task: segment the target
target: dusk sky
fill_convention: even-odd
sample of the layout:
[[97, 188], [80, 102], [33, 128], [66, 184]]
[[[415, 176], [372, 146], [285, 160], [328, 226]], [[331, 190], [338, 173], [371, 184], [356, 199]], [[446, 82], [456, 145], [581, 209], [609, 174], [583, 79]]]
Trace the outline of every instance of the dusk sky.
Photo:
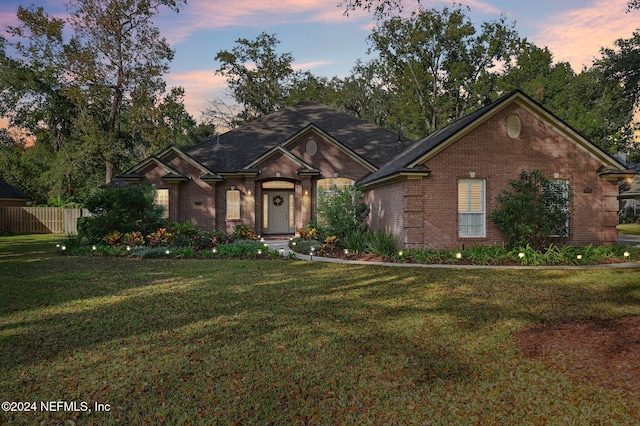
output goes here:
[[[224, 96], [225, 80], [213, 74], [218, 65], [213, 59], [219, 50], [231, 49], [238, 38], [254, 39], [262, 30], [275, 35], [281, 41], [278, 52], [292, 52], [296, 69], [309, 70], [315, 75], [331, 77], [336, 76], [343, 77], [349, 74], [357, 59], [367, 60], [367, 38], [375, 22], [373, 16], [363, 11], [352, 12], [348, 18], [337, 5], [340, 0], [188, 0], [188, 4], [178, 15], [166, 12], [158, 22], [163, 34], [176, 52], [170, 73], [164, 77], [170, 86], [183, 86], [186, 91], [185, 103], [189, 112], [198, 120], [211, 99]], [[494, 20], [504, 13], [509, 21], [515, 21], [518, 34], [541, 47], [547, 46], [554, 55], [555, 61], [569, 61], [576, 72], [591, 64], [602, 46], [610, 47], [617, 38], [630, 38], [634, 30], [640, 27], [640, 11], [626, 12], [628, 0], [541, 0], [535, 1], [513, 0], [460, 0], [456, 2], [471, 7], [470, 17], [477, 23]], [[15, 16], [19, 4], [41, 6], [51, 14], [61, 18], [66, 13], [61, 0], [36, 0], [32, 1], [4, 0], [0, 4], [0, 27], [17, 23]], [[422, 0], [422, 7], [440, 9], [445, 6], [453, 6], [451, 1]], [[407, 15], [416, 7], [417, 2], [404, 0]]]

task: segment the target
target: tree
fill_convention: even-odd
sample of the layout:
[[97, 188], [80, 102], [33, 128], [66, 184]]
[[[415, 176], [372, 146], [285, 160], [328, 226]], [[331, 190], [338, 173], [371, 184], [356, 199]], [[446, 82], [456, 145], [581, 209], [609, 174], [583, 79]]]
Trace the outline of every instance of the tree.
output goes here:
[[330, 101], [331, 105], [356, 117], [383, 127], [387, 127], [401, 133], [405, 133], [401, 126], [394, 126], [396, 122], [391, 119], [390, 114], [391, 93], [387, 89], [385, 81], [380, 78], [379, 63], [372, 61], [368, 63], [363, 63], [358, 60], [350, 75], [343, 79], [335, 78], [330, 81], [328, 90], [333, 94]]
[[47, 168], [39, 174], [46, 177], [44, 184], [50, 196], [88, 194], [92, 186], [111, 179], [115, 169], [126, 167], [158, 147], [174, 143], [189, 144], [188, 137], [195, 123], [184, 110], [182, 88], [173, 89], [166, 95], [163, 77], [173, 53], [152, 22], [162, 7], [176, 11], [186, 0], [71, 0], [66, 4], [72, 14], [65, 20], [49, 16], [41, 7], [19, 8], [17, 14], [20, 24], [7, 28], [7, 38], [0, 36], [0, 115], [9, 118], [11, 127], [28, 130], [34, 144], [28, 151], [37, 151], [48, 160]]
[[[341, 0], [338, 6], [345, 9], [344, 13], [348, 15], [350, 11], [353, 11], [357, 9], [363, 9], [369, 12], [373, 11], [376, 18], [381, 19], [387, 16], [391, 15], [395, 12], [401, 12], [403, 9], [402, 0]], [[420, 4], [420, 0], [418, 0], [418, 4]]]
[[118, 153], [129, 148], [127, 138], [119, 134], [123, 108], [126, 102], [133, 102], [137, 101], [135, 94], [146, 100], [165, 90], [165, 84], [162, 75], [168, 71], [168, 63], [173, 57], [173, 52], [152, 21], [163, 6], [178, 12], [181, 5], [186, 4], [185, 0], [69, 0], [68, 7], [72, 10], [69, 23], [75, 33], [66, 50], [69, 70], [75, 77], [81, 87], [89, 89], [93, 96], [105, 96], [109, 108], [101, 151], [105, 162], [105, 179], [108, 183], [112, 178], [115, 159]]
[[263, 32], [253, 40], [243, 38], [236, 40], [236, 45], [230, 50], [223, 50], [218, 52], [215, 59], [220, 62], [220, 67], [216, 70], [216, 74], [226, 77], [229, 88], [236, 102], [242, 106], [243, 110], [236, 115], [234, 122], [228, 123], [233, 126], [250, 121], [271, 113], [285, 106], [289, 88], [294, 77], [295, 73], [292, 67], [293, 57], [291, 53], [278, 54], [275, 50], [280, 41], [273, 35]]
[[624, 90], [624, 95], [632, 101], [631, 108], [638, 106], [640, 99], [640, 31], [635, 31], [630, 39], [619, 39], [614, 42], [614, 48], [605, 48], [601, 49], [602, 58], [596, 62], [596, 66], [600, 68], [605, 74], [610, 79], [621, 84]]
[[571, 203], [572, 197], [568, 187], [562, 182], [557, 182], [546, 177], [543, 171], [537, 170], [531, 171], [522, 171], [518, 179], [509, 181], [512, 191], [502, 191], [496, 198], [498, 207], [490, 213], [489, 218], [504, 234], [508, 244], [511, 248], [530, 246], [535, 249], [540, 249], [547, 247], [549, 243], [558, 239], [562, 240], [568, 237], [568, 225], [571, 214]]
[[484, 22], [478, 32], [465, 13], [470, 9], [459, 7], [452, 10], [445, 7], [442, 11], [420, 9], [408, 18], [394, 17], [376, 28], [370, 37], [373, 49], [379, 53], [380, 78], [387, 83], [394, 100], [391, 106], [391, 114], [403, 121], [401, 126], [406, 126], [411, 136], [420, 137], [441, 128], [487, 102], [487, 93], [491, 92], [499, 71], [492, 69], [500, 61], [509, 61], [517, 35], [513, 29], [513, 24], [507, 24], [504, 16], [493, 22]]

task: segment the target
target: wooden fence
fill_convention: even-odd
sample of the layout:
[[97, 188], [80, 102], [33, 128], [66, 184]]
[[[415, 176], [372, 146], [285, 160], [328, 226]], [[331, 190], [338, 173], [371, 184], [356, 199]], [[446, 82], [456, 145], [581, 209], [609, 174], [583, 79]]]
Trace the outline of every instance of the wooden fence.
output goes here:
[[91, 215], [87, 209], [77, 209], [45, 207], [0, 207], [0, 233], [21, 234], [77, 234], [77, 218]]

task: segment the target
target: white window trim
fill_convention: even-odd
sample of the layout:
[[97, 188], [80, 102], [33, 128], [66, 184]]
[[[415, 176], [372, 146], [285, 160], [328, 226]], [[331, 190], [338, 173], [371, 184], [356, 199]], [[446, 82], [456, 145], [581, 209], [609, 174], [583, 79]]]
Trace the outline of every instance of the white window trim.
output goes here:
[[[231, 189], [226, 191], [226, 220], [241, 220], [241, 195], [239, 190], [235, 189]], [[230, 195], [233, 194], [238, 198], [235, 200], [230, 200]], [[237, 215], [233, 215], [231, 214], [237, 212]], [[233, 205], [233, 209], [231, 208]]]
[[[155, 190], [154, 204], [163, 208], [162, 218], [169, 219], [170, 198], [170, 194], [169, 189], [160, 188]], [[162, 197], [160, 195], [161, 193], [167, 195]]]
[[[562, 184], [565, 188], [567, 193], [567, 197], [569, 195], [571, 190], [570, 186], [570, 182], [569, 179], [565, 179], [555, 178], [551, 180], [556, 184]], [[566, 223], [565, 225], [567, 233], [567, 235], [562, 237], [563, 238], [568, 238], [570, 235], [570, 219], [568, 218]], [[553, 233], [555, 234], [550, 235], [550, 237], [554, 237], [559, 238], [561, 237], [558, 233]], [[568, 204], [566, 207], [568, 210], [570, 207]]]
[[[458, 205], [458, 238], [486, 238], [486, 228], [487, 230], [486, 221], [486, 183], [485, 179], [473, 178], [466, 178], [464, 179], [459, 179], [457, 183], [457, 190], [460, 191], [460, 184], [464, 182], [467, 190], [467, 196], [465, 197], [468, 201], [468, 196], [469, 186], [471, 182], [482, 183], [481, 192], [482, 201], [482, 212], [462, 211], [460, 209], [460, 205]], [[478, 235], [467, 235], [462, 233], [461, 226], [461, 214], [470, 215], [482, 216], [482, 232]], [[458, 201], [461, 195], [458, 192]]]

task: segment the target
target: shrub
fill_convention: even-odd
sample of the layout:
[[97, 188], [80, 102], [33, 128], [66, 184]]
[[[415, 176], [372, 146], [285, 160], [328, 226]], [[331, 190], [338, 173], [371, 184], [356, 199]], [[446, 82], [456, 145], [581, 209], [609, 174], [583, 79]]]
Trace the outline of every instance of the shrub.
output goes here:
[[379, 230], [369, 233], [367, 240], [367, 250], [372, 253], [381, 256], [392, 257], [398, 252], [398, 242], [393, 234]]
[[141, 232], [137, 231], [133, 231], [128, 233], [127, 233], [122, 236], [122, 244], [134, 246], [141, 246], [145, 244], [145, 241], [143, 236]]
[[256, 240], [260, 237], [247, 225], [243, 224], [239, 224], [234, 227], [233, 235], [236, 239], [245, 240]]
[[328, 245], [329, 246], [336, 246], [338, 242], [338, 238], [335, 236], [330, 236], [324, 239], [324, 244]]
[[117, 231], [114, 231], [104, 236], [102, 240], [108, 245], [113, 246], [119, 245], [121, 243], [122, 239], [122, 233], [121, 233]]
[[289, 247], [295, 252], [304, 254], [308, 254], [313, 251], [318, 253], [321, 249], [321, 244], [316, 240], [301, 240], [297, 239], [289, 243]]
[[518, 180], [509, 181], [512, 191], [502, 191], [497, 197], [498, 207], [489, 215], [489, 219], [503, 232], [509, 247], [528, 246], [538, 249], [548, 246], [551, 241], [568, 237], [567, 225], [571, 214], [571, 195], [566, 186], [558, 183], [546, 177], [541, 170], [523, 171], [520, 175]]
[[161, 228], [148, 235], [147, 236], [148, 245], [151, 247], [162, 247], [167, 246], [169, 241], [173, 236], [173, 234], [169, 232], [166, 228]]
[[190, 237], [197, 235], [199, 231], [193, 223], [189, 221], [183, 223], [175, 221], [169, 221], [167, 228], [176, 236], [180, 235], [184, 235]]
[[342, 246], [351, 252], [355, 254], [360, 253], [365, 251], [367, 247], [367, 231], [363, 229], [356, 229], [347, 233], [342, 239]]
[[85, 207], [90, 210], [93, 216], [78, 219], [79, 234], [92, 242], [98, 242], [108, 234], [116, 231], [123, 234], [133, 231], [139, 231], [145, 234], [161, 227], [163, 223], [162, 214], [162, 208], [154, 204], [155, 191], [151, 185], [130, 185], [120, 188], [110, 188], [101, 190], [88, 198], [85, 203]]
[[348, 234], [365, 227], [365, 221], [369, 212], [368, 207], [362, 203], [363, 193], [359, 187], [349, 186], [330, 195], [321, 193], [319, 197], [317, 211], [318, 216], [327, 227], [330, 234], [342, 239]]
[[218, 246], [218, 256], [223, 257], [235, 258], [238, 257], [254, 257], [258, 255], [258, 250], [261, 250], [265, 255], [269, 252], [268, 248], [259, 242], [251, 240], [239, 240], [229, 244], [225, 244]]
[[299, 238], [303, 240], [307, 240], [316, 239], [317, 237], [317, 230], [318, 229], [306, 227], [308, 228], [299, 228], [297, 232], [298, 232]]

